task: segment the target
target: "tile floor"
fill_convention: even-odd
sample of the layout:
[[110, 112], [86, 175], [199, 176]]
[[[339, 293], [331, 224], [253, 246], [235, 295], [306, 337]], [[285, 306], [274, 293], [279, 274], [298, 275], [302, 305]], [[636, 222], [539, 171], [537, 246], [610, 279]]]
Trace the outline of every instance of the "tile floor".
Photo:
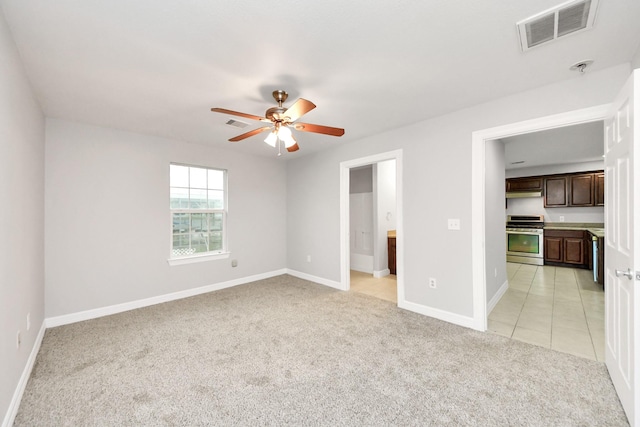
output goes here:
[[390, 275], [380, 278], [374, 278], [372, 274], [364, 273], [353, 270], [350, 271], [350, 290], [356, 292], [367, 294], [378, 298], [390, 301], [397, 304], [397, 280], [395, 275]]
[[593, 282], [592, 272], [588, 270], [547, 266], [538, 266], [508, 263], [507, 270], [509, 288], [491, 312], [488, 321], [488, 331], [518, 340], [587, 358], [604, 362], [604, 294], [602, 286]]

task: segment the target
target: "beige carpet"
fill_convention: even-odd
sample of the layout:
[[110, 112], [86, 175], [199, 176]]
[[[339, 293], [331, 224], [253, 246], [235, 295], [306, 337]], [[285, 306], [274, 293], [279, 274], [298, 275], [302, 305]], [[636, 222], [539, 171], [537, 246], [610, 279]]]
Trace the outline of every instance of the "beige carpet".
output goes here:
[[603, 364], [486, 333], [480, 333], [399, 309], [391, 303], [362, 294], [341, 292], [288, 276], [282, 276], [195, 297], [47, 330], [16, 419], [17, 426], [224, 425], [479, 425], [545, 426], [556, 425], [607, 426], [628, 425]]

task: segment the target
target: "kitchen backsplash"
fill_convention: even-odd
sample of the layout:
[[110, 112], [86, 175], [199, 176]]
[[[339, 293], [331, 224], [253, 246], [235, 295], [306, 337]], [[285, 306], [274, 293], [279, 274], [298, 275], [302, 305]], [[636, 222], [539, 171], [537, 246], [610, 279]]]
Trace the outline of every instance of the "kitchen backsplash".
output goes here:
[[545, 208], [543, 196], [538, 198], [507, 199], [506, 215], [524, 215], [528, 214], [535, 215], [544, 215], [545, 222], [560, 222], [583, 223], [604, 223], [604, 207], [581, 207], [559, 208]]

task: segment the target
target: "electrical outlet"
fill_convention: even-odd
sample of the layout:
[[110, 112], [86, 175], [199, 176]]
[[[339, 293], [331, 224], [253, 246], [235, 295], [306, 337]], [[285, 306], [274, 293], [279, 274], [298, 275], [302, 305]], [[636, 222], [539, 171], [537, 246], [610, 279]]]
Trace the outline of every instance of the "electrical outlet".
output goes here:
[[310, 263], [311, 263], [311, 255], [307, 255], [307, 262]]
[[436, 279], [434, 278], [429, 278], [429, 287], [434, 289], [437, 288]]
[[448, 219], [448, 229], [451, 230], [460, 230], [460, 219]]
[[238, 265], [238, 261], [234, 259], [234, 260], [231, 261], [231, 266], [233, 267], [237, 267]]
[[26, 323], [26, 328], [28, 332], [30, 329], [31, 324], [30, 317], [30, 313], [27, 314]]
[[17, 332], [16, 341], [16, 345], [17, 349], [19, 349], [21, 344], [21, 334], [19, 330]]
[[565, 217], [561, 215], [560, 217], [559, 215], [559, 220], [560, 222], [564, 222], [565, 221]]

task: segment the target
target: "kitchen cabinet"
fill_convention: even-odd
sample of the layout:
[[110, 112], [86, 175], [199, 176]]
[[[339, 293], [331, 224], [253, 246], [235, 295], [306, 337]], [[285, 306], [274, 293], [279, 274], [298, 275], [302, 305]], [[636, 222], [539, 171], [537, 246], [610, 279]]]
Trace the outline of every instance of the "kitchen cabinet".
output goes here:
[[595, 172], [560, 175], [546, 176], [544, 180], [544, 193], [545, 191], [544, 204], [545, 207], [581, 207], [604, 206], [604, 172]]
[[604, 172], [595, 174], [595, 192], [594, 190], [595, 196], [595, 206], [604, 206], [604, 193], [605, 189], [604, 184], [605, 186], [604, 179]]
[[544, 180], [544, 207], [564, 207], [568, 206], [567, 193], [567, 177], [563, 176], [558, 177], [549, 177]]
[[541, 176], [536, 177], [516, 178], [511, 178], [506, 180], [506, 192], [515, 192], [538, 191], [542, 191], [543, 189], [544, 178]]
[[559, 230], [544, 230], [544, 263], [551, 265], [568, 265], [574, 267], [579, 267], [588, 268], [587, 248], [590, 243], [585, 236], [585, 231], [579, 230]]
[[569, 202], [569, 206], [581, 207], [584, 206], [594, 206], [595, 180], [595, 174], [582, 174], [578, 175], [572, 175], [568, 177]]
[[396, 238], [395, 236], [393, 237], [388, 237], [388, 267], [390, 271], [390, 274], [396, 274]]

